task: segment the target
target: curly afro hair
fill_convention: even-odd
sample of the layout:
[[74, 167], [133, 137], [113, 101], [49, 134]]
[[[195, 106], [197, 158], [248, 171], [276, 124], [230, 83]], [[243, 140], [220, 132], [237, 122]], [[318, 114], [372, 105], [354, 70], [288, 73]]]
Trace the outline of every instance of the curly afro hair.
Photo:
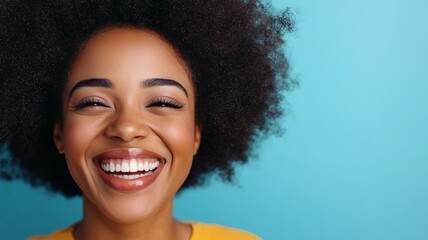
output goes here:
[[45, 186], [52, 191], [60, 192], [66, 196], [74, 196], [82, 193], [70, 176], [63, 155], [58, 154], [53, 141], [53, 125], [60, 115], [60, 95], [71, 63], [84, 41], [96, 32], [110, 26], [131, 26], [156, 32], [172, 44], [187, 63], [191, 71], [196, 93], [196, 121], [203, 125], [202, 142], [188, 177], [182, 188], [203, 184], [210, 174], [217, 174], [225, 181], [233, 180], [235, 163], [246, 163], [251, 155], [251, 145], [262, 135], [274, 133], [278, 130], [278, 119], [282, 114], [282, 93], [296, 83], [288, 77], [288, 63], [282, 48], [284, 43], [283, 34], [293, 29], [292, 14], [287, 10], [274, 12], [269, 4], [265, 4], [257, 0], [171, 0], [167, 1], [145, 0], [38, 0], [5, 0], [0, 3], [0, 94], [0, 143], [8, 147], [11, 157], [8, 161], [1, 161], [0, 177], [8, 180], [20, 178], [36, 186]]

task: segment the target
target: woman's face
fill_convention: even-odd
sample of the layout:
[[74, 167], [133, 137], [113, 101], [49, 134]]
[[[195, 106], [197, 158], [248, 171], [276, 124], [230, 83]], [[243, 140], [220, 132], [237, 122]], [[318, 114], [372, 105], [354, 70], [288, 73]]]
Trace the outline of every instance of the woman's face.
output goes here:
[[86, 207], [91, 213], [101, 214], [116, 222], [131, 222], [159, 214], [171, 214], [173, 197], [187, 176], [191, 167], [193, 156], [197, 151], [200, 141], [200, 129], [195, 124], [195, 96], [189, 72], [184, 62], [171, 45], [156, 34], [152, 32], [130, 28], [110, 28], [96, 34], [87, 41], [72, 65], [62, 98], [62, 121], [56, 124], [54, 132], [55, 143], [59, 151], [65, 155], [70, 173], [83, 192]]

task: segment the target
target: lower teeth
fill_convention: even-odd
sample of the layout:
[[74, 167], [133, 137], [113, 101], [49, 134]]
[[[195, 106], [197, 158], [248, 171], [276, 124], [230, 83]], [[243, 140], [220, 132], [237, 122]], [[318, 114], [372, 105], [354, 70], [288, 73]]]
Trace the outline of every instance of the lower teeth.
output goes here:
[[110, 175], [115, 177], [129, 180], [133, 180], [139, 178], [150, 175], [151, 174], [158, 169], [156, 168], [150, 171], [144, 171], [143, 173], [127, 174], [122, 174], [109, 172], [103, 171]]
[[151, 174], [153, 172], [151, 171], [148, 172], [140, 174], [134, 174], [130, 175], [122, 174], [109, 174], [111, 175], [118, 178], [122, 178], [124, 179], [131, 180], [146, 176]]

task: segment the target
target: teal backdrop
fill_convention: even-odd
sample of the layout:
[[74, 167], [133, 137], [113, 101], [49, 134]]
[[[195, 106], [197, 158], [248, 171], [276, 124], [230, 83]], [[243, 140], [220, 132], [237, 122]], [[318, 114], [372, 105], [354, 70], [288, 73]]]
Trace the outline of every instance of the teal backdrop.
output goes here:
[[[176, 200], [175, 216], [180, 219], [219, 223], [249, 230], [269, 240], [327, 240], [352, 239], [428, 240], [428, 13], [428, 1], [416, 0], [322, 0], [283, 1], [277, 0], [272, 3], [277, 8], [291, 7], [295, 14], [298, 28], [296, 32], [288, 35], [287, 54], [291, 61], [293, 75], [299, 79], [301, 86], [288, 95], [288, 114], [282, 122], [287, 131], [284, 136], [257, 143], [255, 147], [259, 156], [255, 161], [238, 169], [238, 176], [236, 185], [226, 185], [214, 180], [208, 186], [184, 192]], [[9, 182], [0, 182], [0, 221], [1, 239], [22, 239], [30, 235], [47, 233], [67, 226], [81, 218], [81, 199], [65, 199], [41, 189], [33, 189], [19, 181]]]

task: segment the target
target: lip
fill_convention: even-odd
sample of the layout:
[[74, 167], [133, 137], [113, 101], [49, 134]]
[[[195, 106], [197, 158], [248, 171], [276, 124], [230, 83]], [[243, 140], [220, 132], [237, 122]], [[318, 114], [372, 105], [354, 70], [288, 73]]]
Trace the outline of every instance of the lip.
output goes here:
[[[93, 158], [96, 171], [105, 184], [115, 190], [123, 192], [127, 192], [141, 190], [146, 188], [156, 180], [160, 173], [162, 171], [166, 161], [163, 157], [156, 153], [151, 151], [137, 148], [129, 148], [125, 149], [115, 149], [104, 152], [98, 155]], [[142, 158], [155, 159], [159, 160], [159, 166], [151, 174], [133, 179], [127, 179], [116, 177], [112, 175], [107, 173], [101, 169], [100, 162], [104, 159], [130, 159], [133, 158]]]

